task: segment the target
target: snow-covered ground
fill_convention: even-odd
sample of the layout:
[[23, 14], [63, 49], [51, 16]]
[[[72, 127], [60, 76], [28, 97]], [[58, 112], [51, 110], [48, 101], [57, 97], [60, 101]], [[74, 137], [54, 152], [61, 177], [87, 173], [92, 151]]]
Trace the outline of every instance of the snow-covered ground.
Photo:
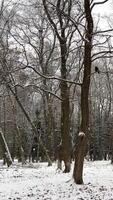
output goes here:
[[0, 200], [57, 200], [109, 200], [113, 200], [113, 167], [109, 161], [103, 161], [89, 162], [85, 161], [84, 170], [84, 185], [76, 185], [72, 178], [72, 170], [69, 174], [64, 174], [60, 171], [56, 171], [57, 167], [55, 162], [51, 167], [47, 167], [47, 163], [40, 163], [32, 165], [21, 166], [17, 164], [15, 164], [9, 168], [1, 166], [3, 165], [0, 162]]

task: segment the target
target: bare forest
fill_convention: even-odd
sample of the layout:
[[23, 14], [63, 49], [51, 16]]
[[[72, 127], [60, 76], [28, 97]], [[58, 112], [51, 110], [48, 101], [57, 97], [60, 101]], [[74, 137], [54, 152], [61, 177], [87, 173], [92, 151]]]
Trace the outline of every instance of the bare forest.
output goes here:
[[102, 16], [95, 10], [105, 9], [110, 0], [37, 0], [1, 0], [0, 3], [0, 160], [2, 160], [2, 165], [11, 166], [17, 161], [23, 166], [33, 164], [47, 162], [48, 167], [53, 165], [57, 161], [57, 168], [66, 174], [70, 172], [72, 163], [74, 162], [72, 175], [75, 184], [83, 184], [84, 180], [83, 176], [84, 160], [91, 161], [110, 161], [111, 167], [113, 163], [113, 14]]

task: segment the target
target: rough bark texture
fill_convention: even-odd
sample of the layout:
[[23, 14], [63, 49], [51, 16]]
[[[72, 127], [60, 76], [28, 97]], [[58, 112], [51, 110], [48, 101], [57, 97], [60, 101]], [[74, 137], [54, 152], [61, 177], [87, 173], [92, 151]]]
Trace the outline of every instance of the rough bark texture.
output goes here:
[[75, 163], [73, 175], [74, 179], [77, 184], [82, 184], [83, 182], [83, 165], [85, 152], [85, 148], [87, 139], [88, 132], [89, 116], [89, 104], [88, 99], [90, 83], [91, 67], [91, 58], [92, 42], [93, 24], [93, 20], [92, 18], [90, 4], [90, 0], [84, 0], [84, 6], [86, 18], [86, 25], [87, 23], [86, 30], [86, 35], [84, 51], [84, 74], [83, 81], [81, 89], [81, 124], [80, 131], [85, 133], [85, 137], [83, 137], [83, 138], [79, 136], [79, 144], [78, 148], [76, 152], [75, 159]]
[[85, 144], [84, 146], [85, 142], [85, 134], [82, 135], [79, 135], [77, 148], [75, 152], [75, 160], [74, 171], [73, 175], [74, 179], [77, 184], [82, 184], [83, 182], [82, 178], [83, 168], [83, 162], [80, 162], [84, 160]]
[[[61, 91], [61, 96], [62, 100], [61, 105], [61, 130], [62, 148], [62, 160], [63, 160], [65, 164], [65, 168], [64, 172], [69, 172], [70, 170], [70, 160], [71, 162], [70, 153], [70, 148], [69, 131], [69, 125], [70, 127], [69, 120], [70, 122], [69, 117], [70, 110], [69, 101], [69, 93], [68, 84], [66, 82], [62, 81], [60, 85]], [[66, 62], [67, 50], [65, 36], [65, 34], [63, 30], [61, 32], [61, 37], [65, 40], [61, 40], [60, 42], [61, 54], [61, 78], [66, 80], [67, 76]]]

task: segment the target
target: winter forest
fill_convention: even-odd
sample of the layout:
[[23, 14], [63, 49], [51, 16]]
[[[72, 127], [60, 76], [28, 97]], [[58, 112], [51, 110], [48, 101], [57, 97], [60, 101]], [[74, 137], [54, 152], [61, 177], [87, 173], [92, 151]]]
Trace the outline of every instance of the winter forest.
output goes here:
[[0, 200], [34, 200], [38, 199], [43, 200], [89, 200], [93, 199], [98, 200], [113, 200], [113, 93], [113, 4], [112, 0], [0, 0]]

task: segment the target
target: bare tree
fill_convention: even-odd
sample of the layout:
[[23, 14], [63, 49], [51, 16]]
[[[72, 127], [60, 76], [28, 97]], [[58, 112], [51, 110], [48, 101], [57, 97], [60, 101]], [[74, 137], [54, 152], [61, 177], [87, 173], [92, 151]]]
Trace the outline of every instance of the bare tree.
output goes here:
[[[58, 1], [51, 4], [51, 2], [47, 2], [46, 0], [43, 0], [43, 3], [44, 9], [50, 23], [54, 30], [56, 35], [59, 42], [60, 48], [60, 66], [61, 78], [65, 80], [67, 79], [67, 68], [68, 48], [68, 41], [71, 41], [72, 34], [69, 34], [69, 18], [71, 13], [72, 5], [72, 1], [67, 1], [65, 2], [61, 0], [58, 0]], [[70, 121], [69, 116], [70, 112], [69, 97], [70, 92], [69, 90], [68, 83], [65, 81], [61, 80], [60, 84], [61, 98], [62, 98], [61, 105], [61, 144], [60, 144], [58, 152], [60, 162], [62, 160], [63, 160], [65, 164], [65, 168], [64, 172], [69, 172], [70, 170], [70, 163], [71, 159], [70, 150], [71, 145], [70, 132]], [[56, 15], [56, 18], [53, 17], [51, 13], [52, 10], [50, 9], [53, 9]], [[64, 17], [64, 13], [67, 13], [68, 18], [66, 17]]]
[[[88, 100], [89, 95], [90, 81], [91, 76], [92, 58], [92, 54], [91, 56], [92, 50], [92, 41], [93, 37], [94, 25], [92, 14], [92, 8], [100, 3], [95, 3], [92, 1], [88, 0], [84, 0], [84, 8], [86, 23], [85, 35], [84, 54], [84, 70], [83, 81], [81, 89], [81, 120], [80, 131], [78, 137], [78, 145], [76, 151], [75, 158], [75, 162], [73, 175], [74, 179], [77, 184], [82, 184], [83, 182], [83, 165], [85, 153], [89, 129], [88, 131], [89, 123], [89, 98]], [[103, 2], [99, 2], [102, 4], [108, 1], [101, 1]]]

